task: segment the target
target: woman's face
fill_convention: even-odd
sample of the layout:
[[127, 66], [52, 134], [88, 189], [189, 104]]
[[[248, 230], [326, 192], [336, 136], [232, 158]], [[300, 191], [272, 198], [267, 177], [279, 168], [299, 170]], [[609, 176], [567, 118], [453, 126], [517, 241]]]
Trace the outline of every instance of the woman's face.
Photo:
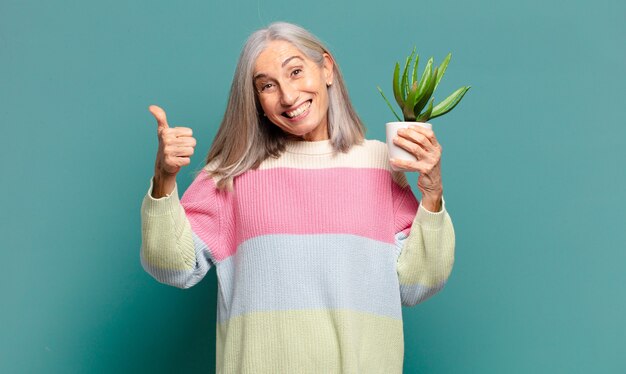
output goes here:
[[289, 42], [283, 41], [271, 41], [267, 47], [256, 60], [254, 72], [254, 84], [262, 109], [269, 120], [286, 132], [308, 141], [328, 139], [328, 123], [327, 119], [328, 107], [328, 94], [327, 83], [332, 83], [333, 75], [333, 62], [328, 54], [324, 54], [324, 61], [323, 66], [319, 67], [303, 53]]

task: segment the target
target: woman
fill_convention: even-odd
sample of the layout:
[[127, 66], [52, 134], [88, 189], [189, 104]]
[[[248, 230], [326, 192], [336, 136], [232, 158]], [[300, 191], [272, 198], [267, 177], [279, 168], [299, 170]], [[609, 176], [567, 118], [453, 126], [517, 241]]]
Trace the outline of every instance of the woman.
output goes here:
[[142, 205], [142, 266], [160, 282], [183, 288], [191, 287], [202, 279], [212, 265], [216, 267], [218, 282], [217, 339], [217, 373], [402, 373], [404, 349], [401, 305], [412, 306], [440, 291], [449, 276], [454, 258], [454, 230], [443, 200], [440, 167], [441, 147], [432, 131], [417, 127], [400, 132], [396, 143], [416, 155], [418, 162], [390, 161], [407, 171], [420, 171], [418, 185], [423, 197], [419, 205], [403, 173], [391, 170], [385, 143], [364, 139], [364, 127], [352, 107], [336, 61], [319, 40], [301, 27], [279, 22], [252, 34], [243, 48], [233, 80], [226, 112], [204, 166], [179, 201], [175, 177], [182, 166], [188, 165], [196, 143], [189, 128], [169, 128], [164, 111], [156, 106], [149, 107], [158, 122], [159, 147], [154, 176]]

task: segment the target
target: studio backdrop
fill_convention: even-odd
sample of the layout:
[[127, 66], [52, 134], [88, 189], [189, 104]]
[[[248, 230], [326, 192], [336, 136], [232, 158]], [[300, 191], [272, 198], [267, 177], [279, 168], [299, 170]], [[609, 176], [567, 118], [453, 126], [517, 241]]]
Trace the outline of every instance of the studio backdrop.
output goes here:
[[[221, 120], [239, 52], [248, 34], [279, 19], [302, 25], [320, 37], [331, 49], [344, 75], [355, 108], [367, 126], [367, 138], [385, 141], [384, 124], [394, 118], [375, 87], [390, 93], [393, 67], [415, 47], [423, 65], [431, 55], [438, 65], [450, 51], [453, 55], [434, 99], [441, 100], [462, 85], [473, 86], [457, 108], [431, 123], [443, 150], [442, 163], [444, 198], [456, 231], [456, 262], [447, 286], [431, 300], [404, 310], [405, 373], [626, 373], [626, 193], [624, 91], [626, 84], [626, 2], [614, 0], [556, 2], [552, 1], [328, 1], [308, 2], [270, 1], [29, 1], [1, 0], [0, 5], [0, 187], [1, 237], [0, 264], [0, 373], [209, 373], [215, 369], [216, 276], [213, 268], [199, 285], [185, 291], [159, 284], [143, 271], [138, 259], [141, 241], [140, 206], [152, 176], [157, 145], [156, 124], [147, 107], [154, 103], [166, 109], [170, 125], [191, 127], [198, 142], [192, 161], [177, 177], [181, 194], [202, 166]], [[407, 175], [418, 199], [417, 173]]]

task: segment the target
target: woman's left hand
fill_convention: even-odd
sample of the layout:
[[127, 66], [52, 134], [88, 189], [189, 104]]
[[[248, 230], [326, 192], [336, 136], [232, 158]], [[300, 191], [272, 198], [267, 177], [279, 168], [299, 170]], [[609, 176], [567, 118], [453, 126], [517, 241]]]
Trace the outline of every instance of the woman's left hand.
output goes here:
[[[398, 130], [398, 135], [394, 140], [394, 144], [398, 145], [410, 153], [416, 156], [417, 160], [410, 161], [394, 159], [390, 161], [393, 165], [405, 171], [415, 171], [419, 172], [418, 183], [418, 187], [422, 193], [423, 200], [422, 202], [428, 210], [435, 212], [440, 210], [440, 202], [443, 191], [440, 164], [442, 148], [432, 130], [416, 125], [410, 125], [409, 128]], [[425, 205], [428, 202], [430, 206]], [[432, 208], [436, 210], [428, 209]]]

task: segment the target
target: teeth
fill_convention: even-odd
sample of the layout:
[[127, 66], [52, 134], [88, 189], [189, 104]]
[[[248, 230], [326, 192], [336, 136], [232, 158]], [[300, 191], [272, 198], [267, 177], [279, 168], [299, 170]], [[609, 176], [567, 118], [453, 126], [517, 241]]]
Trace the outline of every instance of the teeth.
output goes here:
[[293, 118], [305, 112], [310, 106], [311, 102], [309, 101], [307, 101], [307, 102], [303, 104], [295, 110], [294, 111], [286, 112], [286, 115], [291, 118]]

